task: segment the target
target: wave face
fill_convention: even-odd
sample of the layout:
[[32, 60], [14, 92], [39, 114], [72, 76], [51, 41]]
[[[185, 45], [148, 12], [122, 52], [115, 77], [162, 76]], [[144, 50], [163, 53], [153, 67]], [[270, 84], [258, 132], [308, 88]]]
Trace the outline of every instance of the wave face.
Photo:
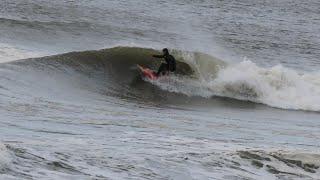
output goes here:
[[[316, 72], [312, 73], [301, 73], [278, 65], [270, 68], [263, 68], [258, 66], [252, 62], [247, 60], [236, 64], [228, 64], [221, 60], [206, 54], [195, 52], [187, 52], [176, 50], [172, 50], [173, 55], [176, 56], [178, 62], [176, 74], [167, 77], [163, 77], [156, 81], [148, 82], [142, 80], [136, 67], [137, 64], [155, 69], [159, 66], [160, 62], [152, 59], [150, 55], [160, 53], [152, 49], [133, 47], [116, 47], [98, 51], [74, 52], [60, 55], [16, 61], [2, 66], [19, 65], [19, 71], [24, 75], [41, 71], [47, 74], [52, 74], [51, 80], [45, 79], [39, 79], [39, 75], [31, 75], [27, 81], [36, 81], [41, 87], [50, 86], [48, 82], [53, 81], [58, 86], [64, 83], [63, 87], [58, 87], [60, 89], [70, 85], [69, 81], [75, 89], [85, 89], [91, 92], [96, 92], [111, 96], [115, 96], [127, 99], [152, 102], [156, 102], [185, 99], [185, 95], [192, 97], [199, 97], [212, 99], [217, 96], [222, 97], [265, 104], [274, 107], [288, 109], [315, 111], [319, 111], [320, 107], [319, 103], [320, 97], [320, 74]], [[47, 88], [38, 91], [48, 90]], [[77, 96], [73, 92], [72, 96]]]

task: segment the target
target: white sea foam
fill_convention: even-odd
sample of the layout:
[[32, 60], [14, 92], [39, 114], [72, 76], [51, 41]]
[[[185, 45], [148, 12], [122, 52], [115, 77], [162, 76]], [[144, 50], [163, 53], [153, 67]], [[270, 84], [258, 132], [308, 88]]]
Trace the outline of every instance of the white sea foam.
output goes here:
[[[269, 68], [263, 68], [250, 61], [247, 60], [239, 63], [230, 65], [218, 71], [214, 78], [204, 78], [201, 76], [195, 79], [177, 76], [162, 78], [154, 83], [164, 89], [173, 92], [182, 93], [191, 96], [200, 96], [208, 98], [214, 96], [218, 96], [227, 97], [261, 103], [274, 107], [287, 109], [291, 109], [315, 111], [320, 111], [320, 83], [320, 72], [304, 73], [300, 73], [294, 70], [279, 65]], [[202, 72], [198, 74], [205, 74]]]
[[229, 66], [218, 73], [218, 77], [209, 83], [210, 88], [215, 94], [258, 102], [275, 107], [289, 109], [296, 109], [316, 111], [320, 111], [319, 99], [320, 101], [320, 77], [319, 73], [299, 73], [291, 69], [286, 68], [280, 65], [269, 68], [262, 68], [250, 61], [243, 61], [241, 63]]

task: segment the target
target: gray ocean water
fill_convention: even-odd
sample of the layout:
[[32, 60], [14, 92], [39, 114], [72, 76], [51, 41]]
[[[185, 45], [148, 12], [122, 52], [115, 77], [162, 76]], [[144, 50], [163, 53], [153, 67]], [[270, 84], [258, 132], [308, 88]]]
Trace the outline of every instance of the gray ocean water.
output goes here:
[[[295, 0], [234, 1], [228, 0], [175, 0], [171, 1], [141, 0], [132, 1], [112, 0], [0, 0], [0, 179], [181, 179], [320, 179], [320, 13], [320, 2], [316, 0], [299, 1]], [[177, 60], [177, 73], [152, 81], [141, 78], [136, 63], [156, 70], [160, 63], [150, 56], [159, 52], [167, 46]]]

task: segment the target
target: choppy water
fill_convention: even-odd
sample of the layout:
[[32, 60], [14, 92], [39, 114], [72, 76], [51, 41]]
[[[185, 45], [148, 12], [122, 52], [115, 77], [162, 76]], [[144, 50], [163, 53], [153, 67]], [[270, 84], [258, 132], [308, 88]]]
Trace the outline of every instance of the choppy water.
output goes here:
[[[227, 1], [119, 1], [85, 0], [81, 1], [13, 0], [0, 0], [0, 101], [0, 179], [320, 179], [320, 115], [320, 76], [319, 72], [320, 38], [320, 5], [318, 1]], [[158, 52], [162, 47], [168, 47], [178, 61], [178, 73], [155, 81], [148, 81], [141, 78], [136, 68], [136, 63], [155, 69], [159, 66], [159, 61], [152, 61], [151, 55]]]

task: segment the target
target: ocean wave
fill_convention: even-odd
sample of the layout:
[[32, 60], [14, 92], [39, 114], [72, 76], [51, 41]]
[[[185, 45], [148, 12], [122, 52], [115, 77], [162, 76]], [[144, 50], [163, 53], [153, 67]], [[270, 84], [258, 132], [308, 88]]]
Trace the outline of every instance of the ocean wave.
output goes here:
[[[154, 69], [158, 67], [161, 61], [157, 61], [150, 56], [160, 52], [153, 49], [134, 47], [116, 47], [97, 51], [92, 51], [74, 52], [52, 56], [16, 61], [8, 64], [20, 66], [19, 71], [22, 69], [29, 69], [28, 72], [33, 71], [41, 72], [44, 76], [51, 76], [55, 83], [68, 79], [73, 82], [64, 84], [77, 84], [76, 88], [91, 91], [97, 91], [102, 94], [124, 98], [136, 99], [152, 101], [186, 98], [184, 95], [202, 97], [210, 99], [217, 96], [265, 104], [276, 108], [316, 111], [320, 111], [320, 105], [317, 103], [320, 99], [320, 73], [300, 73], [294, 70], [286, 68], [280, 65], [269, 68], [263, 68], [250, 61], [244, 61], [239, 63], [229, 64], [217, 58], [203, 53], [171, 50], [172, 54], [177, 58], [177, 73], [171, 76], [159, 78], [159, 80], [148, 83], [142, 80], [136, 67], [137, 64]], [[36, 81], [39, 76], [35, 75], [30, 77], [29, 81]], [[23, 76], [29, 73], [23, 72]], [[94, 86], [87, 86], [91, 83]], [[44, 81], [50, 82], [46, 78]]]

